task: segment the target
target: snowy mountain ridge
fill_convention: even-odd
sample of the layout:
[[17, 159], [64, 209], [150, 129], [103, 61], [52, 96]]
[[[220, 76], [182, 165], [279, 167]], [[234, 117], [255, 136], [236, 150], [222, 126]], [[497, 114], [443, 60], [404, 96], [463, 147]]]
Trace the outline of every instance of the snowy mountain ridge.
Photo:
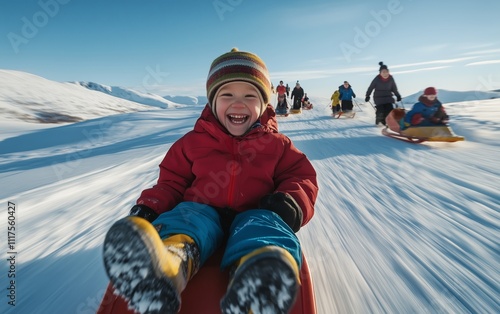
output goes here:
[[7, 70], [0, 70], [0, 104], [1, 112], [0, 119], [12, 122], [17, 121], [44, 123], [69, 123], [122, 113], [138, 111], [151, 110], [152, 107], [141, 103], [120, 98], [104, 93], [93, 91], [76, 84], [55, 82], [29, 73]]
[[[495, 99], [500, 98], [500, 92], [496, 91], [454, 91], [441, 89], [437, 88], [438, 93], [437, 96], [438, 98], [443, 104], [450, 103], [462, 102], [477, 101], [489, 99]], [[419, 91], [419, 92], [403, 97], [403, 102], [405, 106], [410, 105], [410, 106], [418, 101], [418, 98], [423, 94], [423, 90]]]
[[[40, 123], [70, 123], [120, 113], [157, 109], [155, 108], [172, 109], [192, 105], [204, 106], [207, 101], [206, 96], [161, 96], [149, 93], [144, 93], [130, 89], [105, 85], [93, 82], [56, 82], [25, 72], [9, 70], [0, 70], [0, 107], [2, 111], [0, 119], [15, 120]], [[438, 89], [438, 97], [444, 104], [449, 103], [500, 98], [500, 92], [496, 91], [451, 91]], [[403, 98], [404, 106], [409, 107], [416, 102], [421, 92]], [[311, 96], [318, 103], [328, 104], [329, 100], [325, 98]]]
[[73, 82], [74, 84], [82, 86], [91, 90], [102, 92], [110, 95], [115, 97], [135, 102], [154, 107], [165, 109], [176, 108], [183, 107], [184, 105], [176, 103], [158, 95], [149, 93], [143, 93], [135, 90], [114, 86], [108, 86], [92, 82], [82, 82]]

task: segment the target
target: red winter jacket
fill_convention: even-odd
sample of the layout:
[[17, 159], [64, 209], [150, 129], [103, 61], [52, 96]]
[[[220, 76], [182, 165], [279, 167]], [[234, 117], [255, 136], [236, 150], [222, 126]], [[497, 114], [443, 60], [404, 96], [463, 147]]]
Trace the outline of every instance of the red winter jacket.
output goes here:
[[258, 208], [259, 201], [264, 195], [279, 191], [289, 193], [300, 206], [303, 212], [303, 226], [312, 218], [318, 190], [315, 170], [305, 155], [294, 146], [289, 138], [277, 131], [276, 120], [271, 117], [263, 117], [260, 121], [265, 125], [259, 125], [240, 138], [230, 135], [216, 119], [208, 104], [194, 126], [194, 130], [189, 132], [172, 145], [160, 165], [160, 172], [157, 184], [153, 187], [143, 191], [137, 203], [146, 205], [160, 213], [170, 210], [182, 201], [190, 201], [207, 204], [217, 208], [230, 208], [238, 212]]
[[276, 91], [278, 95], [285, 95], [286, 91], [286, 87], [283, 85], [279, 85], [276, 87]]

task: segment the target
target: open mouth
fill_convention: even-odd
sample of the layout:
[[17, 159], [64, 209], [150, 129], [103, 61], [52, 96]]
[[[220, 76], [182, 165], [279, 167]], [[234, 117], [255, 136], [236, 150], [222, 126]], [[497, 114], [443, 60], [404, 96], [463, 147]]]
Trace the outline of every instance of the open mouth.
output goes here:
[[249, 116], [247, 115], [240, 115], [231, 114], [227, 115], [227, 117], [230, 121], [232, 123], [237, 124], [241, 124], [246, 122], [249, 118]]

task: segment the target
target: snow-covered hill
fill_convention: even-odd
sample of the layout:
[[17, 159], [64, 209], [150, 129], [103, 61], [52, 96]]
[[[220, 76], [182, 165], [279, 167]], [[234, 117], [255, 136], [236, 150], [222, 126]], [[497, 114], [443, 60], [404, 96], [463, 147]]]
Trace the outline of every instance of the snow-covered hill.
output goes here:
[[0, 104], [1, 112], [0, 119], [10, 121], [24, 121], [42, 123], [58, 123], [73, 122], [122, 113], [151, 109], [150, 106], [89, 90], [83, 87], [70, 83], [62, 83], [48, 80], [38, 76], [23, 72], [8, 70], [0, 70]]
[[181, 104], [192, 105], [200, 105], [204, 106], [208, 101], [207, 97], [205, 96], [199, 96], [195, 97], [191, 96], [176, 96], [166, 95], [168, 96], [164, 96], [164, 98], [173, 102]]
[[119, 87], [115, 86], [108, 86], [92, 82], [75, 82], [73, 83], [82, 86], [89, 89], [101, 92], [123, 99], [147, 105], [162, 108], [176, 108], [184, 106], [180, 104], [173, 101], [168, 100], [158, 95], [153, 94], [149, 93], [144, 93], [134, 90]]
[[[344, 313], [498, 313], [500, 308], [500, 251], [498, 243], [500, 226], [500, 99], [446, 103], [454, 132], [466, 136], [466, 142], [448, 143], [409, 144], [382, 136], [378, 127], [374, 126], [374, 110], [367, 104], [360, 104], [356, 119], [331, 119], [326, 99], [313, 99], [314, 110], [279, 119], [280, 131], [292, 139], [297, 147], [307, 154], [317, 171], [320, 188], [315, 217], [298, 233], [313, 276], [319, 314]], [[0, 230], [4, 230], [3, 243], [7, 242], [8, 204], [16, 207], [14, 248], [4, 252], [0, 265], [1, 285], [6, 289], [8, 272], [13, 270], [8, 258], [15, 258], [15, 306], [8, 305], [10, 290], [4, 290], [0, 313], [96, 313], [107, 283], [101, 259], [101, 247], [106, 231], [114, 221], [126, 214], [142, 190], [154, 184], [157, 178], [158, 165], [172, 143], [192, 128], [201, 111], [201, 106], [188, 106], [171, 110], [154, 109], [71, 84], [49, 82], [17, 73], [1, 71], [0, 92], [0, 183], [0, 203], [4, 206], [0, 218]], [[86, 121], [62, 124], [40, 124], [21, 122], [24, 113], [33, 122], [37, 108], [74, 116]], [[32, 88], [35, 81], [40, 83], [40, 88]]]
[[[448, 103], [477, 101], [489, 99], [496, 99], [500, 98], [500, 92], [496, 91], [452, 91], [448, 90], [438, 89], [438, 99], [444, 104]], [[412, 108], [410, 106], [417, 102], [419, 97], [423, 94], [423, 89], [415, 94], [404, 96], [403, 101], [406, 107]]]

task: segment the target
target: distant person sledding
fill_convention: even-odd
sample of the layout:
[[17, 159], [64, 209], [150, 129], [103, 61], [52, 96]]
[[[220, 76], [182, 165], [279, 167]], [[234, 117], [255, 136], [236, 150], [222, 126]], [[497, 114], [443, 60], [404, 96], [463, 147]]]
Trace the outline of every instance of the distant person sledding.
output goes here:
[[275, 110], [277, 116], [288, 116], [289, 112], [288, 111], [289, 107], [286, 100], [285, 94], [281, 94], [283, 95], [278, 95], [278, 101]]
[[330, 106], [332, 110], [332, 116], [336, 116], [338, 112], [340, 112], [341, 109], [340, 104], [340, 93], [338, 89], [336, 89], [332, 95], [331, 98], [331, 102]]
[[437, 90], [433, 87], [427, 87], [419, 98], [417, 103], [415, 103], [410, 111], [406, 112], [401, 108], [397, 108], [391, 111], [386, 119], [387, 127], [381, 131], [384, 135], [414, 143], [418, 143], [426, 141], [439, 141], [448, 142], [463, 141], [464, 137], [455, 135], [448, 125], [449, 118], [442, 104], [437, 98]]
[[313, 109], [313, 105], [310, 101], [308, 95], [307, 97], [307, 93], [305, 93], [303, 98], [302, 101], [302, 109], [305, 110], [309, 110]]
[[283, 96], [287, 93], [287, 89], [286, 88], [283, 84], [284, 84], [283, 81], [280, 81], [278, 86], [276, 88], [276, 92], [278, 96], [279, 99], [279, 96]]
[[304, 96], [304, 91], [300, 84], [297, 80], [296, 85], [291, 94], [291, 99], [293, 103], [292, 108], [290, 112], [294, 114], [301, 113], [302, 103], [302, 99]]
[[351, 86], [348, 81], [344, 81], [343, 84], [338, 87], [339, 94], [339, 98], [341, 105], [341, 111], [338, 112], [336, 118], [340, 118], [342, 116], [350, 118], [352, 118], [355, 116], [355, 112], [353, 110], [353, 100], [356, 96]]

